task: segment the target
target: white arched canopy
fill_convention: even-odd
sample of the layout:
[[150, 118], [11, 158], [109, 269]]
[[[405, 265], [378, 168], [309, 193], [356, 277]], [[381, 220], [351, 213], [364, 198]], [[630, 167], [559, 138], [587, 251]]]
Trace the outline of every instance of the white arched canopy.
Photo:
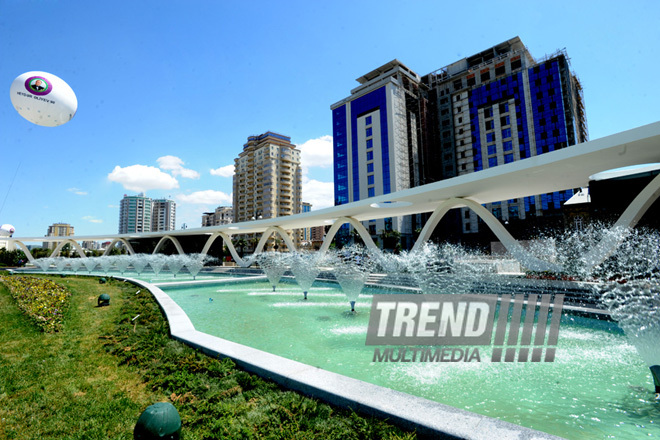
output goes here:
[[105, 255], [109, 255], [110, 252], [114, 247], [117, 243], [122, 243], [126, 248], [129, 255], [134, 255], [135, 253], [132, 247], [128, 241], [126, 239], [122, 238], [116, 238], [109, 244], [103, 254], [105, 257]]
[[158, 243], [154, 249], [153, 254], [157, 254], [163, 248], [165, 244], [168, 240], [172, 242], [174, 245], [179, 255], [181, 255], [185, 254], [185, 253], [179, 241], [174, 237], [170, 235], [165, 235], [160, 239]]
[[375, 250], [378, 249], [371, 236], [361, 222], [351, 217], [339, 217], [333, 224], [327, 234], [319, 251], [324, 253], [328, 250], [331, 243], [337, 233], [342, 226], [347, 223], [354, 227], [364, 242], [367, 248], [371, 250]]
[[68, 239], [60, 242], [55, 248], [51, 254], [51, 256], [57, 257], [61, 250], [66, 244], [70, 244], [79, 254], [83, 258], [87, 257], [86, 256], [85, 252], [81, 245], [76, 241], [72, 239]]

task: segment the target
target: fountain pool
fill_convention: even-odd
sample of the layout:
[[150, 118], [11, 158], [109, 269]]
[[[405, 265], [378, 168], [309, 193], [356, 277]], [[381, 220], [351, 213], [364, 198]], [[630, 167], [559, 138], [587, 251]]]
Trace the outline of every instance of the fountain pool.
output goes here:
[[303, 300], [299, 285], [281, 282], [276, 292], [267, 281], [226, 285], [218, 284], [184, 288], [159, 285], [189, 316], [197, 330], [327, 370], [538, 430], [573, 439], [609, 438], [628, 439], [660, 436], [657, 420], [660, 414], [648, 368], [615, 323], [563, 314], [555, 363], [490, 363], [489, 347], [481, 347], [482, 363], [383, 363], [373, 362], [374, 347], [365, 346], [371, 294], [385, 293], [369, 287], [358, 299], [355, 313], [351, 313], [344, 293], [333, 283], [316, 282], [310, 291], [309, 300]]

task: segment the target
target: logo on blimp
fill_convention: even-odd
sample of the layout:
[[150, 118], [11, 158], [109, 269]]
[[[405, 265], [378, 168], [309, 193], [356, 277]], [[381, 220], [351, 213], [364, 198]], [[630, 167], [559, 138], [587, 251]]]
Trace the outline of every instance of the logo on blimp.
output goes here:
[[40, 96], [44, 96], [49, 94], [52, 90], [52, 85], [45, 77], [41, 76], [33, 76], [28, 78], [25, 82], [25, 87], [27, 91], [34, 95]]

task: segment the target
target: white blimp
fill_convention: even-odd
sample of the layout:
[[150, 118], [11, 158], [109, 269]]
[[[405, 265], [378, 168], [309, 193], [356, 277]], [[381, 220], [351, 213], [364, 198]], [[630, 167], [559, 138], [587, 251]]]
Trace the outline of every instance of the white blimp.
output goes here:
[[21, 116], [34, 124], [51, 127], [59, 126], [71, 120], [76, 113], [78, 104], [75, 93], [67, 83], [53, 74], [37, 71], [31, 71], [18, 76], [13, 82], [10, 88], [10, 98], [14, 107]]
[[11, 237], [12, 235], [15, 231], [15, 229], [12, 225], [8, 224], [3, 224], [0, 228], [0, 237]]

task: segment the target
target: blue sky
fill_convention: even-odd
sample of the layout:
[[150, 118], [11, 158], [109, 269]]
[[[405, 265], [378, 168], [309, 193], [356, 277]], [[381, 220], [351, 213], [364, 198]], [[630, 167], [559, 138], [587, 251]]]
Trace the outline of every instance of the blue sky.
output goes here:
[[[573, 69], [582, 81], [591, 140], [660, 120], [658, 74], [660, 67], [660, 3], [656, 1], [594, 1], [483, 1], [461, 2], [425, 1], [264, 1], [242, 2], [196, 0], [85, 2], [76, 0], [58, 1], [0, 0], [0, 84], [7, 88], [0, 102], [0, 222], [14, 224], [17, 237], [44, 236], [52, 222], [72, 223], [78, 235], [117, 233], [119, 202], [123, 196], [144, 190], [150, 198], [170, 197], [177, 202], [177, 226], [200, 227], [202, 213], [231, 203], [231, 165], [249, 136], [271, 130], [290, 136], [302, 149], [305, 174], [302, 197], [317, 209], [332, 204], [331, 105], [349, 95], [357, 78], [396, 57], [421, 76], [518, 35], [537, 59], [566, 47]], [[8, 93], [12, 81], [23, 72], [47, 71], [65, 80], [77, 94], [78, 110], [73, 120], [59, 127], [39, 127], [23, 119], [13, 108]]]

